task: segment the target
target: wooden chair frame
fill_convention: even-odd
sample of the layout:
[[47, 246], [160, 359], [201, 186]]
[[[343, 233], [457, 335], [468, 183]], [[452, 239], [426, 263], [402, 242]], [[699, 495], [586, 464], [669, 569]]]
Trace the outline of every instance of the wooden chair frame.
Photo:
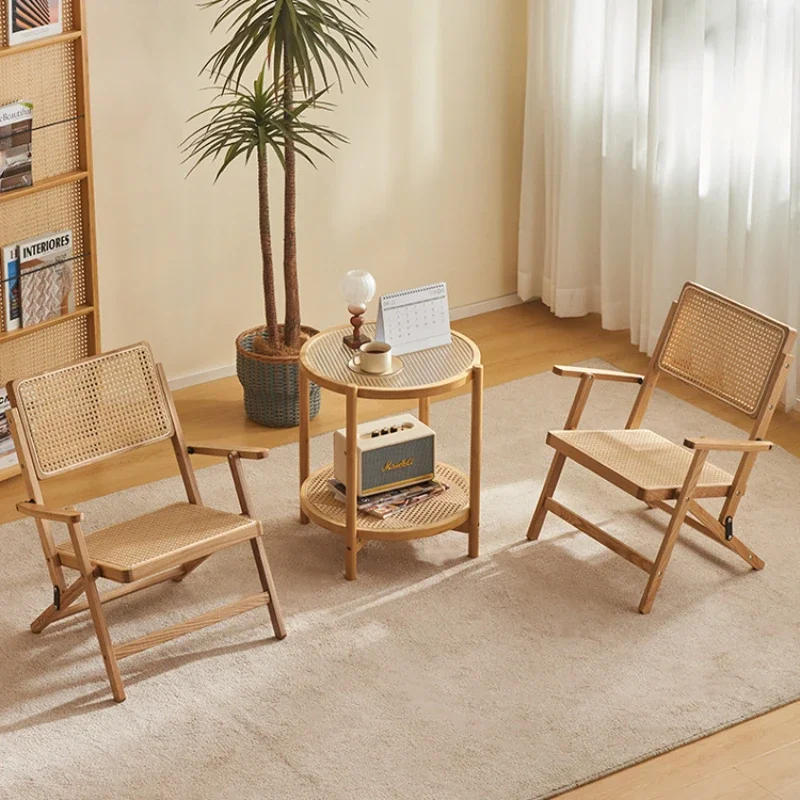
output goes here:
[[[638, 609], [643, 614], [650, 613], [679, 534], [685, 524], [735, 553], [756, 570], [764, 569], [765, 563], [734, 534], [734, 520], [758, 454], [772, 448], [772, 443], [763, 440], [778, 404], [792, 362], [796, 331], [690, 282], [684, 289], [693, 288], [785, 329], [785, 339], [771, 369], [760, 401], [751, 416], [755, 420], [748, 440], [733, 440], [706, 438], [687, 438], [683, 444], [694, 453], [682, 485], [674, 491], [643, 493], [632, 490], [615, 471], [590, 460], [578, 451], [568, 452], [556, 451], [529, 526], [527, 538], [533, 542], [539, 538], [547, 512], [553, 513], [648, 574], [648, 581]], [[649, 507], [666, 512], [670, 517], [656, 560], [651, 560], [554, 499], [554, 495], [565, 464], [569, 457], [625, 491], [643, 500]], [[627, 421], [625, 430], [639, 429], [662, 371], [661, 362], [681, 300], [673, 303], [645, 374], [641, 375], [614, 371], [557, 366], [552, 369], [556, 375], [579, 378], [579, 385], [563, 430], [570, 431], [577, 428], [595, 381], [610, 381], [639, 384], [640, 388]], [[718, 517], [699, 504], [698, 482], [709, 453], [715, 451], [734, 451], [742, 454], [730, 487], [725, 491], [722, 509]]]
[[[33, 435], [18, 409], [17, 380], [8, 385], [11, 408], [8, 413], [8, 420], [19, 458], [23, 477], [30, 501], [17, 503], [17, 510], [35, 520], [54, 592], [54, 602], [30, 624], [31, 632], [38, 634], [55, 622], [87, 610], [91, 615], [115, 701], [122, 702], [126, 696], [118, 664], [119, 660], [252, 609], [267, 605], [276, 639], [285, 639], [286, 629], [262, 539], [263, 530], [260, 521], [253, 516], [253, 504], [240, 459], [262, 459], [267, 457], [268, 449], [245, 447], [233, 449], [205, 445], [187, 446], [162, 365], [156, 364], [158, 380], [167, 407], [172, 429], [171, 439], [189, 504], [204, 506], [189, 456], [193, 454], [223, 457], [228, 461], [242, 516], [256, 523], [234, 539], [226, 539], [182, 552], [180, 562], [154, 574], [124, 583], [121, 587], [101, 593], [96, 584], [98, 577], [119, 581], [91, 561], [82, 527], [83, 513], [73, 508], [54, 508], [46, 504], [32, 455]], [[103, 608], [103, 604], [170, 580], [180, 582], [214, 553], [249, 539], [261, 586], [261, 592], [125, 643], [114, 646], [110, 637]], [[74, 550], [79, 576], [68, 584], [64, 572], [65, 565], [54, 541], [50, 526], [52, 522], [65, 523]], [[144, 443], [126, 448], [133, 451], [150, 443]], [[110, 353], [86, 361], [107, 357]]]

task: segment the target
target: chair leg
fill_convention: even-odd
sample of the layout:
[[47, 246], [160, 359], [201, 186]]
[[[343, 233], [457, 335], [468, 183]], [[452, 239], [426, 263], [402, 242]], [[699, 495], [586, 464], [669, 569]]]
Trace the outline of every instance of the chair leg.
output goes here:
[[559, 452], [556, 452], [550, 467], [537, 504], [528, 529], [527, 536], [528, 540], [533, 541], [538, 540], [547, 512], [545, 505], [546, 501], [554, 495], [566, 461], [566, 456]]
[[737, 537], [734, 537], [729, 543], [730, 549], [737, 553], [753, 570], [758, 571], [763, 570], [766, 566], [764, 561]]
[[85, 576], [85, 591], [90, 612], [92, 618], [114, 698], [115, 702], [124, 702], [126, 696], [113, 645], [111, 641], [94, 575]]
[[657, 593], [659, 589], [686, 514], [685, 510], [680, 513], [676, 511], [673, 515], [655, 561], [654, 566], [639, 606], [639, 611], [643, 614], [648, 614], [651, 610]]
[[[689, 507], [689, 515], [687, 519], [687, 523], [711, 539], [717, 542], [738, 555], [754, 570], [762, 570], [765, 566], [765, 562], [739, 539], [735, 535], [728, 539], [726, 535], [727, 531], [722, 521], [709, 512], [696, 502], [692, 502]], [[723, 513], [722, 520], [729, 516], [733, 525], [733, 514]], [[692, 515], [696, 516], [697, 520], [692, 519]]]
[[58, 609], [52, 604], [40, 615], [31, 624], [30, 629], [34, 634], [38, 634], [45, 630], [45, 628], [58, 618], [64, 610], [68, 608], [84, 591], [84, 578], [81, 576], [72, 583], [61, 595]]
[[643, 614], [648, 614], [651, 610], [680, 531], [692, 502], [692, 497], [698, 482], [708, 454], [706, 450], [696, 450], [688, 470], [682, 487], [675, 504], [671, 519], [657, 556], [646, 588], [639, 606], [639, 611]]
[[275, 635], [278, 640], [284, 639], [287, 633], [277, 593], [269, 566], [261, 535], [250, 540], [263, 591], [269, 594], [269, 603], [268, 607]]

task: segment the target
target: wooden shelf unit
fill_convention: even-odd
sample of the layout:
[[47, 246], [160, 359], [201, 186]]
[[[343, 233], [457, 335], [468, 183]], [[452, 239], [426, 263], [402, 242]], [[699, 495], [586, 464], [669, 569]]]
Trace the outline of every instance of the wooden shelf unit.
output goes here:
[[[0, 106], [25, 99], [33, 103], [33, 186], [0, 194], [0, 247], [37, 236], [69, 228], [73, 231], [73, 264], [75, 283], [75, 311], [44, 323], [7, 332], [0, 292], [0, 387], [17, 378], [53, 369], [100, 351], [94, 195], [89, 99], [87, 39], [84, 22], [85, 0], [62, 0], [63, 33], [9, 48], [6, 0], [0, 0]], [[0, 481], [12, 476], [18, 469], [0, 471]]]
[[70, 183], [84, 180], [88, 178], [88, 173], [84, 170], [74, 170], [70, 172], [43, 179], [37, 182], [32, 186], [8, 192], [0, 193], [0, 205], [7, 202], [13, 202], [21, 198], [33, 195], [42, 192]]

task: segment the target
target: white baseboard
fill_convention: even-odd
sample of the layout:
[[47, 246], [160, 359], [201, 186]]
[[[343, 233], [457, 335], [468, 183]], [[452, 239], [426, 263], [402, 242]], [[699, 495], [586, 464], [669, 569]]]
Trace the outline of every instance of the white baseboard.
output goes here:
[[450, 309], [451, 320], [459, 320], [522, 304], [522, 301], [517, 294], [511, 294], [457, 308]]
[[170, 389], [174, 391], [180, 389], [213, 381], [233, 376], [236, 374], [236, 364], [231, 364], [225, 366], [169, 380], [168, 382]]
[[[505, 296], [451, 309], [451, 320], [459, 320], [518, 305], [523, 303], [515, 293]], [[236, 364], [231, 364], [213, 369], [169, 380], [169, 385], [172, 391], [229, 377], [236, 374]]]

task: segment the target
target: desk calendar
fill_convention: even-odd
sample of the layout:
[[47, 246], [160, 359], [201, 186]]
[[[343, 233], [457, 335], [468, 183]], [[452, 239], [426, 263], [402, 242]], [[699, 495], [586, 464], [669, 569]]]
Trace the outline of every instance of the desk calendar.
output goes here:
[[446, 284], [443, 282], [423, 287], [384, 295], [380, 299], [376, 332], [376, 340], [385, 342], [391, 345], [395, 354], [400, 355], [445, 345], [451, 344], [450, 318]]

